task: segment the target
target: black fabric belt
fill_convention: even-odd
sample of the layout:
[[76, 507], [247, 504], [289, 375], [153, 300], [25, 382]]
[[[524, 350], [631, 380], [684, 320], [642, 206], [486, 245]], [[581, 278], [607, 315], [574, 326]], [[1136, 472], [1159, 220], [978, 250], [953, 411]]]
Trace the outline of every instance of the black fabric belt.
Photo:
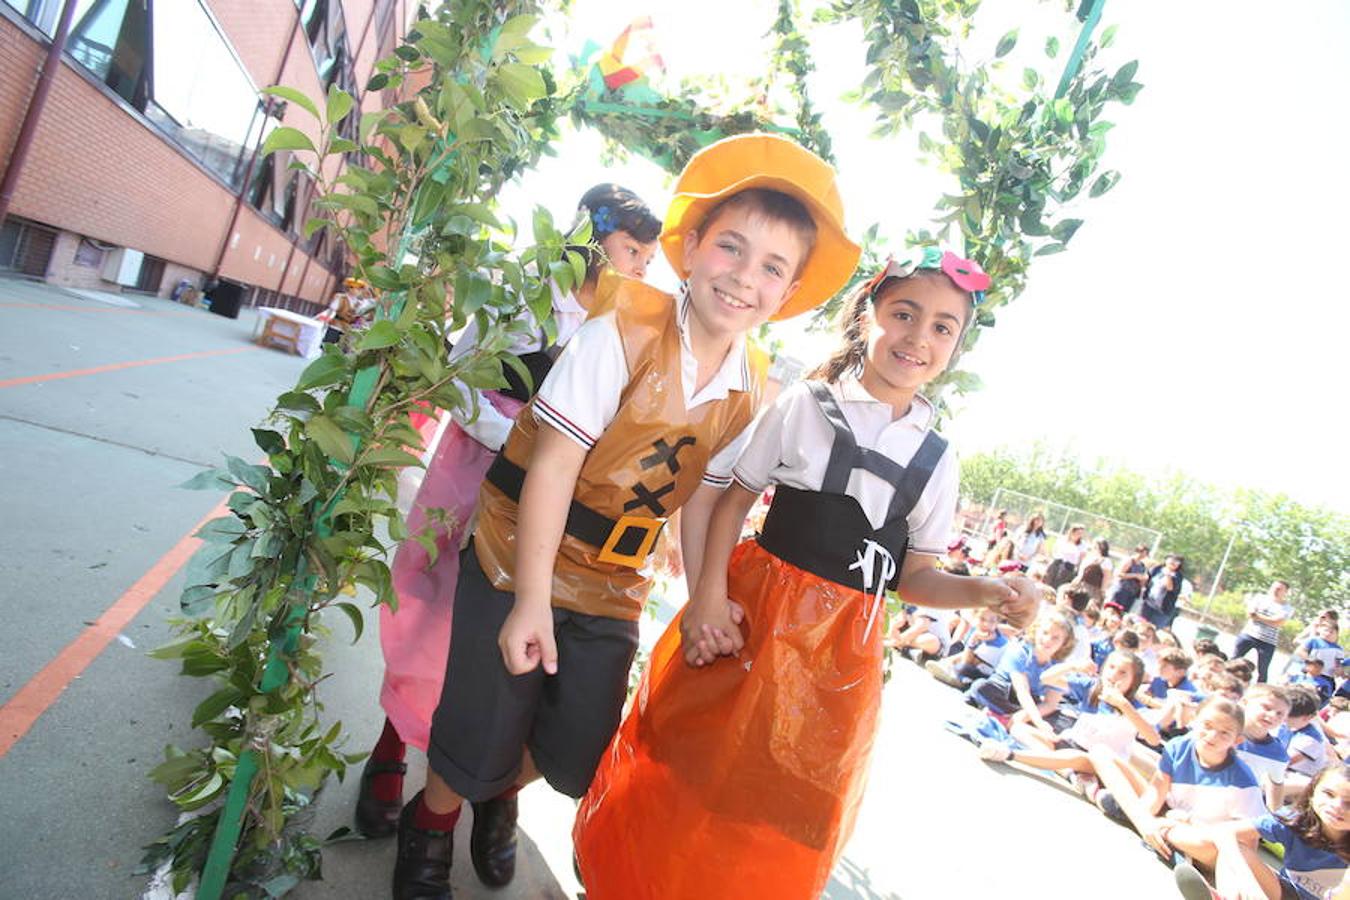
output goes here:
[[[598, 548], [603, 548], [620, 525], [618, 521], [593, 510], [573, 499], [570, 505], [564, 531], [569, 535]], [[486, 480], [498, 488], [511, 500], [518, 504], [525, 477], [526, 470], [507, 459], [504, 453], [499, 453], [486, 474]], [[614, 554], [621, 556], [633, 556], [640, 550], [652, 529], [636, 526], [628, 526], [617, 538], [611, 548]], [[651, 539], [653, 545], [664, 525], [662, 521]]]
[[855, 590], [862, 590], [860, 572], [849, 567], [855, 562], [854, 550], [866, 539], [874, 540], [890, 552], [896, 563], [896, 572], [887, 586], [893, 590], [897, 588], [908, 544], [907, 520], [901, 518], [875, 531], [853, 497], [845, 495], [807, 491], [781, 485], [776, 486], [773, 500], [757, 540], [761, 547], [783, 560], [822, 578]]

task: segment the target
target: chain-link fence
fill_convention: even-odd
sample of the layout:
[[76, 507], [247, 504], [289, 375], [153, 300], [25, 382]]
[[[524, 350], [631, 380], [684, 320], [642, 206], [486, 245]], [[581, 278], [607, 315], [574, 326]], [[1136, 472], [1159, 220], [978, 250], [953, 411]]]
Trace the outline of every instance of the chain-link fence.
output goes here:
[[1036, 513], [1043, 515], [1047, 537], [1059, 537], [1074, 525], [1083, 525], [1090, 540], [1105, 538], [1110, 545], [1112, 558], [1118, 561], [1129, 556], [1136, 546], [1143, 545], [1150, 547], [1150, 558], [1156, 557], [1162, 536], [1160, 531], [1016, 491], [997, 488], [989, 505], [973, 504], [963, 506], [961, 510], [963, 535], [989, 544], [998, 512], [1005, 511], [1008, 533], [1014, 533]]

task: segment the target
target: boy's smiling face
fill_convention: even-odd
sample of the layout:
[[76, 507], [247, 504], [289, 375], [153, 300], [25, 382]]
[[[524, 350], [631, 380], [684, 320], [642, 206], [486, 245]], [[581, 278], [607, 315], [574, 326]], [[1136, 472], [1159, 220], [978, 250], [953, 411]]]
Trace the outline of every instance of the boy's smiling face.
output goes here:
[[746, 205], [733, 205], [720, 210], [704, 229], [702, 238], [690, 230], [683, 243], [693, 317], [704, 334], [716, 338], [743, 334], [769, 320], [798, 289], [798, 274], [807, 254], [802, 240], [790, 224], [772, 219]]

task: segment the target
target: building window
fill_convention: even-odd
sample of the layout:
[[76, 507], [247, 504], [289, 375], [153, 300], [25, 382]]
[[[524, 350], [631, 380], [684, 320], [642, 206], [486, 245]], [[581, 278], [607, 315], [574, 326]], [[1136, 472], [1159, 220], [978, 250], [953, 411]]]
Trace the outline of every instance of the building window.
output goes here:
[[162, 280], [165, 268], [165, 260], [145, 254], [138, 273], [136, 284], [131, 290], [153, 294], [158, 293]]
[[5, 219], [0, 229], [0, 268], [16, 271], [24, 275], [41, 278], [46, 276], [57, 235], [57, 231], [23, 220], [11, 217]]
[[[248, 154], [260, 139], [263, 126], [259, 93], [201, 0], [165, 0], [152, 4], [145, 0], [76, 0], [67, 47], [69, 55], [232, 188], [240, 187]], [[53, 33], [62, 7], [61, 0], [0, 0], [15, 8], [49, 36]]]
[[129, 103], [138, 108], [144, 108], [147, 98], [149, 70], [148, 62], [149, 38], [148, 16], [144, 0], [77, 0], [68, 41], [71, 55]]
[[255, 132], [259, 102], [257, 90], [201, 3], [194, 0], [155, 3], [153, 27], [153, 102], [146, 106], [145, 114], [230, 185], [238, 188], [242, 175], [238, 163]]
[[90, 239], [81, 237], [74, 256], [74, 264], [97, 269], [101, 268], [104, 258], [104, 251], [94, 244]]

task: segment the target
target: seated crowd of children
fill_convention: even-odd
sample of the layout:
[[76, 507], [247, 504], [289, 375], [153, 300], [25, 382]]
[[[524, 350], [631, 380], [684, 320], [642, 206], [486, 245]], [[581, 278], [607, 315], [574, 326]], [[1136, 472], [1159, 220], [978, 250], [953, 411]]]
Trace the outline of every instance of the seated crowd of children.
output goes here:
[[[1108, 817], [1134, 830], [1173, 867], [1180, 892], [1187, 898], [1323, 898], [1350, 896], [1346, 872], [1350, 849], [1350, 662], [1340, 647], [1338, 613], [1329, 609], [1303, 634], [1283, 684], [1253, 683], [1254, 665], [1245, 659], [1229, 660], [1213, 640], [1196, 639], [1188, 649], [1170, 632], [1110, 601], [1101, 607], [1089, 593], [1067, 583], [1057, 591], [1044, 584], [1044, 608], [1023, 634], [987, 611], [963, 615], [907, 606], [893, 623], [887, 644], [926, 668], [936, 679], [963, 691], [966, 702], [981, 712], [952, 727], [976, 740], [981, 758], [1061, 773]], [[1278, 872], [1264, 865], [1257, 851], [1260, 840], [1283, 860]], [[947, 565], [971, 565], [954, 543]]]

